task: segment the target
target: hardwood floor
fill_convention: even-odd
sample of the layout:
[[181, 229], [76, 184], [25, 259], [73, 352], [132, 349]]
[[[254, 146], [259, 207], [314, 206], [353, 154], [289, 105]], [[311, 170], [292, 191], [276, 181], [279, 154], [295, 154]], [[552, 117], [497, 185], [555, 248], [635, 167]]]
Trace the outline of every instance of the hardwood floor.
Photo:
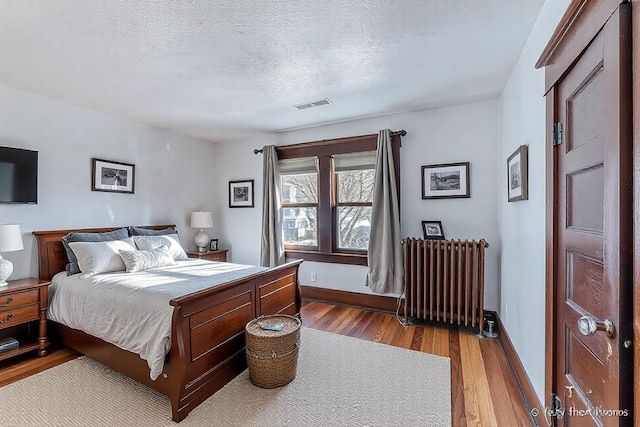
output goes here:
[[52, 346], [49, 350], [49, 354], [44, 357], [38, 357], [35, 352], [26, 353], [20, 356], [0, 362], [0, 387], [7, 385], [27, 377], [33, 375], [76, 358], [81, 355], [67, 348]]
[[[478, 339], [469, 330], [443, 326], [401, 326], [394, 315], [323, 303], [305, 301], [302, 310], [303, 326], [378, 342], [399, 347], [451, 358], [452, 414], [453, 426], [531, 426], [532, 422], [525, 410], [524, 402], [498, 339]], [[48, 357], [38, 358], [32, 354], [0, 362], [0, 387], [66, 362], [79, 355], [65, 348], [52, 348]]]

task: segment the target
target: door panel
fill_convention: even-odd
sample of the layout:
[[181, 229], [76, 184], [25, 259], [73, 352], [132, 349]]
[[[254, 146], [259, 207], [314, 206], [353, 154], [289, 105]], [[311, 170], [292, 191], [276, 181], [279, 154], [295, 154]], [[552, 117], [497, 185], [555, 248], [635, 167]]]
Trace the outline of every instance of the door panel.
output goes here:
[[601, 162], [572, 172], [567, 175], [567, 229], [576, 228], [585, 231], [590, 231], [602, 235], [604, 222], [603, 214], [604, 192], [604, 166]]
[[[567, 151], [571, 151], [591, 142], [594, 138], [603, 138], [604, 122], [604, 105], [600, 102], [603, 98], [604, 87], [602, 71], [602, 67], [596, 67], [593, 72], [582, 85], [567, 101], [567, 123], [568, 129], [573, 132], [574, 136], [570, 141], [567, 141]], [[599, 48], [599, 46], [595, 46], [592, 48]]]
[[[628, 38], [620, 35], [631, 34], [628, 26], [629, 9], [623, 4], [612, 16], [575, 63], [554, 88], [555, 118], [564, 124], [565, 143], [554, 148], [555, 164], [554, 177], [557, 199], [554, 219], [557, 229], [555, 248], [555, 335], [553, 388], [563, 404], [564, 417], [556, 424], [570, 426], [631, 425], [632, 376], [625, 375], [633, 354], [621, 344], [632, 333], [627, 297], [630, 286], [632, 255], [629, 244], [632, 231], [625, 185], [632, 172], [631, 164], [620, 160], [632, 154], [630, 134], [625, 129], [631, 125], [623, 109], [630, 97], [630, 69], [625, 68], [631, 52]], [[584, 316], [601, 322], [607, 319], [615, 325], [616, 332], [609, 334], [604, 331], [581, 331], [577, 324]], [[619, 417], [620, 412], [628, 417]]]
[[598, 318], [606, 318], [609, 314], [608, 309], [601, 302], [606, 299], [606, 293], [603, 286], [604, 278], [604, 274], [602, 262], [597, 260], [588, 258], [582, 254], [567, 252], [567, 301], [578, 307], [584, 308]]

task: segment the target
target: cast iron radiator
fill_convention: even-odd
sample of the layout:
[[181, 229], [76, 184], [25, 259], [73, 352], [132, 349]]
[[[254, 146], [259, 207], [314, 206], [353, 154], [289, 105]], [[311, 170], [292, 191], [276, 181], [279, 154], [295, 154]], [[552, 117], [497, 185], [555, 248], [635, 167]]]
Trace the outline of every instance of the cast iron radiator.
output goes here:
[[484, 330], [484, 275], [485, 249], [488, 245], [483, 238], [479, 241], [443, 240], [427, 240], [410, 238], [402, 240], [404, 256], [404, 309], [405, 323], [413, 323], [429, 321], [443, 322], [468, 327], [478, 328], [481, 335]]

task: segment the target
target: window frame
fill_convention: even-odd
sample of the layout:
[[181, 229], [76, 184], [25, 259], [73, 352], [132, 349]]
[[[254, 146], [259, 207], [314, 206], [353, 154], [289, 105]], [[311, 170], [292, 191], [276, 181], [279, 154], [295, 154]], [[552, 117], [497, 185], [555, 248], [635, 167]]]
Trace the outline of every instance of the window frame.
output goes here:
[[[297, 246], [285, 245], [285, 257], [303, 259], [308, 261], [360, 265], [367, 265], [367, 251], [343, 249], [338, 250], [336, 230], [337, 216], [336, 183], [335, 175], [333, 171], [331, 157], [337, 154], [344, 154], [376, 150], [378, 134], [365, 135], [282, 146], [276, 148], [280, 160], [304, 157], [318, 157], [318, 195], [317, 232], [318, 246], [311, 250], [306, 250]], [[397, 190], [400, 198], [400, 159], [401, 133], [394, 133], [392, 137], [392, 142]]]

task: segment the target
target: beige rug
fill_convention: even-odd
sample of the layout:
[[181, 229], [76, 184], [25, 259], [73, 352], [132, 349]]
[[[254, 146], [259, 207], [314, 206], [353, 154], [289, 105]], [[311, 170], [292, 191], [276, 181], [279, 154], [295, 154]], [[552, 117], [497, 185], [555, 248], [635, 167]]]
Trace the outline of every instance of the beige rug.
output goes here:
[[[253, 386], [246, 371], [190, 413], [179, 425], [187, 427], [194, 426], [296, 426], [451, 426], [450, 359], [306, 328], [302, 329], [297, 375], [293, 382], [278, 389], [263, 389]], [[177, 425], [171, 419], [169, 402], [167, 398], [89, 359], [82, 357], [7, 386], [0, 388], [0, 425], [9, 427], [40, 426], [162, 426]]]

